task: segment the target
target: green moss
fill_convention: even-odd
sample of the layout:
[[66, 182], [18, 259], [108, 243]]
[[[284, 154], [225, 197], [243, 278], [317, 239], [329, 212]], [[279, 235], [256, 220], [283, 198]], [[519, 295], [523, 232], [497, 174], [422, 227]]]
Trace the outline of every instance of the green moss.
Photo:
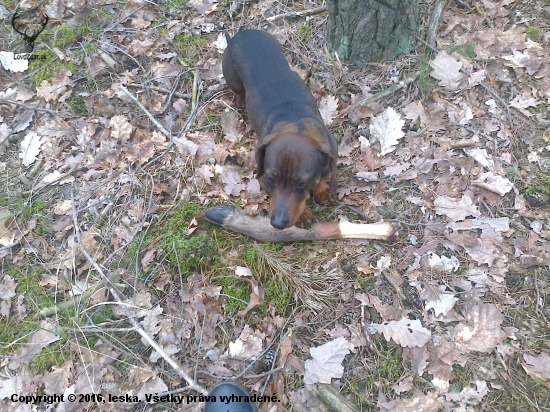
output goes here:
[[230, 276], [226, 276], [218, 278], [218, 282], [222, 289], [222, 294], [226, 295], [226, 298], [224, 306], [224, 311], [226, 315], [230, 315], [234, 314], [238, 311], [245, 309], [250, 299], [249, 285]]
[[545, 113], [547, 109], [545, 104], [543, 103], [542, 103], [535, 106], [531, 106], [528, 108], [529, 112], [533, 114], [534, 115], [541, 113]]
[[99, 310], [92, 314], [91, 319], [92, 317], [92, 320], [95, 325], [100, 325], [104, 323], [112, 321], [113, 317], [113, 312], [111, 307], [109, 306], [102, 306]]
[[199, 36], [195, 36], [191, 34], [178, 35], [174, 38], [173, 43], [177, 50], [181, 58], [184, 65], [189, 66], [193, 66], [195, 61], [199, 58], [201, 49], [208, 45], [208, 40]]
[[326, 222], [331, 221], [334, 217], [334, 212], [332, 208], [326, 207], [321, 207], [316, 209], [315, 209], [314, 213], [317, 219], [321, 222]]
[[313, 36], [310, 26], [305, 23], [299, 26], [298, 25], [297, 31], [299, 36], [304, 43], [307, 43]]
[[65, 347], [66, 343], [64, 338], [45, 347], [40, 354], [33, 358], [29, 365], [32, 372], [37, 375], [49, 372], [53, 366], [60, 366], [64, 364], [66, 360], [70, 355], [70, 351]]
[[30, 61], [29, 68], [31, 72], [37, 72], [31, 77], [38, 86], [43, 80], [50, 81], [53, 75], [64, 69], [69, 69], [73, 75], [76, 71], [75, 63], [70, 61], [60, 61], [52, 50], [54, 47], [61, 49], [74, 45], [78, 47], [77, 54], [82, 52], [82, 46], [89, 53], [96, 49], [96, 45], [92, 42], [93, 37], [101, 33], [104, 25], [112, 20], [111, 15], [105, 11], [101, 10], [96, 10], [83, 20], [81, 24], [72, 26], [64, 25], [56, 26], [42, 32], [37, 40], [36, 44], [46, 43], [47, 46], [33, 52], [34, 59]]
[[[13, 268], [7, 273], [16, 280], [17, 284], [16, 292], [19, 294], [25, 293], [29, 301], [29, 311], [31, 312], [38, 309], [51, 306], [55, 303], [55, 299], [51, 292], [45, 289], [41, 284], [42, 279], [45, 274], [36, 268], [32, 271], [24, 272], [17, 268]], [[32, 307], [31, 302], [35, 303], [37, 307]]]
[[69, 101], [70, 106], [75, 112], [80, 113], [87, 113], [87, 108], [82, 97], [77, 95], [73, 95]]
[[93, 12], [83, 20], [80, 24], [71, 26], [65, 25], [56, 26], [43, 32], [38, 39], [38, 42], [45, 42], [49, 44], [50, 48], [56, 47], [61, 49], [84, 40], [91, 40], [92, 37], [98, 34], [103, 30], [103, 26], [112, 20], [111, 15], [105, 11], [100, 9]]
[[550, 196], [550, 175], [545, 175], [547, 174], [540, 173], [534, 181], [526, 186], [524, 193], [527, 195], [533, 195], [541, 193]]
[[264, 298], [266, 303], [272, 303], [276, 306], [281, 309], [285, 309], [293, 302], [293, 298], [292, 294], [290, 290], [284, 288], [276, 278], [271, 278], [267, 283], [264, 293]]
[[475, 59], [477, 55], [476, 50], [476, 43], [469, 41], [462, 44], [455, 44], [449, 45], [446, 49], [447, 53], [457, 52], [466, 58], [471, 60]]
[[510, 165], [506, 170], [506, 177], [508, 177], [511, 181], [516, 182], [520, 179], [520, 174], [519, 163], [515, 162]]
[[169, 9], [174, 10], [179, 10], [188, 3], [189, 0], [168, 0], [166, 4]]
[[177, 208], [172, 214], [169, 219], [168, 228], [169, 232], [178, 232], [186, 230], [189, 224], [192, 220], [198, 214], [200, 210], [198, 204], [194, 202], [188, 202], [183, 205]]
[[168, 254], [171, 264], [180, 269], [182, 274], [186, 275], [212, 267], [217, 261], [218, 247], [216, 243], [209, 234], [193, 234], [188, 237], [186, 233], [188, 227], [193, 218], [199, 213], [199, 205], [193, 202], [189, 202], [175, 210], [168, 220], [167, 228], [161, 234], [161, 244], [163, 248]]
[[431, 52], [427, 51], [420, 57], [420, 72], [419, 77], [417, 82], [419, 90], [422, 96], [428, 96], [437, 85], [436, 80], [429, 75], [432, 69], [429, 63], [433, 56]]
[[28, 340], [26, 337], [31, 333], [36, 330], [36, 323], [34, 322], [22, 321], [13, 317], [6, 319], [3, 318], [0, 324], [0, 355], [4, 355], [14, 353], [17, 349], [25, 344]]
[[62, 61], [58, 59], [54, 52], [48, 49], [41, 49], [35, 53], [36, 59], [31, 60], [29, 64], [29, 69], [33, 74], [32, 78], [37, 85], [40, 85], [42, 81], [51, 81], [52, 76], [67, 68], [73, 75], [76, 71], [76, 65], [70, 61]]
[[259, 264], [260, 258], [260, 254], [258, 249], [254, 245], [250, 245], [243, 253], [243, 257], [248, 267], [255, 267]]
[[361, 290], [366, 291], [372, 290], [375, 286], [376, 284], [376, 278], [372, 275], [360, 275], [355, 278], [355, 283]]
[[528, 26], [525, 28], [526, 40], [530, 40], [535, 42], [539, 42], [542, 38], [544, 33], [540, 30], [537, 28], [533, 26]]
[[402, 359], [395, 349], [389, 349], [382, 354], [386, 357], [382, 361], [380, 372], [380, 376], [386, 379], [390, 382], [396, 382], [403, 373], [404, 371], [402, 364]]
[[191, 274], [195, 271], [199, 271], [204, 270], [211, 265], [217, 253], [217, 245], [208, 234], [203, 234], [193, 235], [189, 238], [183, 233], [174, 233], [165, 239], [163, 246], [164, 250], [168, 252], [170, 260], [173, 266], [178, 266], [183, 274], [187, 275]]
[[471, 60], [475, 59], [477, 56], [476, 49], [476, 45], [473, 41], [469, 41], [459, 46], [458, 51], [461, 55]]
[[[19, 215], [24, 218], [34, 217], [42, 212], [48, 208], [47, 202], [41, 199], [38, 199], [31, 203], [25, 203]], [[28, 199], [31, 200], [33, 199]]]
[[[242, 254], [242, 256], [247, 266], [257, 271], [261, 270], [263, 267], [263, 259], [261, 255], [261, 250], [267, 252], [276, 252], [280, 251], [284, 247], [285, 243], [281, 242], [264, 242], [266, 243], [259, 244], [255, 243], [250, 245], [246, 248]], [[257, 248], [262, 248], [260, 250]]]

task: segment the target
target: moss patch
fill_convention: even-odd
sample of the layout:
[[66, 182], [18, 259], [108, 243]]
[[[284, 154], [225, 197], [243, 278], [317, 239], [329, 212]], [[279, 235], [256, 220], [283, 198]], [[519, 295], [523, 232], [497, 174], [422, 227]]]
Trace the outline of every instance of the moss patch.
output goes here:
[[185, 66], [193, 66], [195, 61], [199, 59], [199, 54], [202, 48], [208, 46], [208, 40], [199, 36], [195, 36], [191, 34], [186, 34], [182, 35], [178, 35], [174, 38], [173, 43], [177, 50], [181, 58], [182, 62]]

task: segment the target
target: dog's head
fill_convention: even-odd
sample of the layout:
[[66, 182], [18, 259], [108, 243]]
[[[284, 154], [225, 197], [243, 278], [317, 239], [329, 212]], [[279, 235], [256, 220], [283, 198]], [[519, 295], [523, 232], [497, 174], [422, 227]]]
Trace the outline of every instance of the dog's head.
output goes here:
[[305, 210], [305, 204], [312, 190], [330, 171], [331, 177], [330, 189], [333, 193], [336, 189], [336, 160], [331, 152], [330, 146], [319, 142], [308, 136], [297, 133], [281, 133], [267, 136], [263, 139], [263, 144], [256, 150], [256, 159], [258, 167], [257, 177], [259, 178], [261, 186], [270, 196], [270, 218], [272, 226], [282, 229], [292, 226], [296, 223]]

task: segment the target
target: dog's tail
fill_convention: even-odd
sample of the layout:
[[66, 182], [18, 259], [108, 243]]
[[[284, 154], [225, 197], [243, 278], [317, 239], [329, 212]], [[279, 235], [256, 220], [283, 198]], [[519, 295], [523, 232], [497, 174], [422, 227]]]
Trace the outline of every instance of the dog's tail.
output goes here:
[[388, 222], [384, 222], [372, 224], [356, 224], [348, 222], [331, 222], [318, 224], [308, 230], [295, 227], [295, 226], [281, 230], [274, 228], [267, 217], [262, 215], [248, 216], [243, 210], [233, 206], [217, 206], [207, 210], [205, 214], [206, 220], [230, 230], [250, 236], [260, 241], [273, 242], [284, 242], [307, 241], [322, 239], [349, 238], [362, 239], [374, 239], [394, 241], [398, 235], [397, 229]]

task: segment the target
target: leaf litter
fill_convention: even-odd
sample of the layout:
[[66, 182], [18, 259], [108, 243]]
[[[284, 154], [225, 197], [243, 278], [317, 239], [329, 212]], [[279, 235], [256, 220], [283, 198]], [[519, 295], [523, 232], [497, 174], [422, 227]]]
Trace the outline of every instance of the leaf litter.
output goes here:
[[[549, 410], [545, 389], [550, 386], [547, 311], [550, 224], [548, 179], [550, 161], [546, 113], [550, 100], [548, 42], [535, 16], [549, 12], [530, 2], [485, 0], [467, 12], [469, 1], [448, 6], [438, 33], [439, 52], [431, 54], [427, 65], [416, 54], [358, 71], [336, 70], [324, 51], [323, 29], [327, 12], [293, 20], [279, 19], [269, 29], [283, 45], [292, 66], [307, 78], [324, 120], [339, 137], [338, 199], [351, 208], [311, 206], [324, 219], [389, 220], [401, 226], [402, 240], [393, 245], [376, 242], [348, 241], [290, 245], [276, 251], [204, 226], [198, 213], [181, 230], [188, 240], [210, 235], [219, 238], [220, 268], [201, 267], [184, 274], [154, 231], [180, 205], [193, 200], [202, 210], [212, 204], [237, 203], [251, 214], [268, 207], [255, 175], [254, 140], [245, 112], [235, 110], [221, 75], [221, 57], [227, 41], [219, 28], [232, 26], [227, 16], [246, 17], [245, 29], [289, 11], [280, 3], [190, 2], [175, 14], [171, 6], [90, 4], [94, 10], [105, 10], [117, 24], [98, 37], [83, 35], [94, 47], [83, 52], [79, 43], [58, 43], [59, 36], [47, 35], [57, 62], [65, 62], [47, 80], [22, 81], [28, 70], [3, 57], [18, 85], [0, 80], [0, 170], [5, 191], [0, 204], [0, 322], [33, 322], [33, 316], [46, 305], [39, 291], [63, 304], [89, 294], [76, 328], [56, 318], [34, 322], [34, 328], [1, 345], [7, 374], [0, 379], [0, 403], [9, 412], [18, 406], [7, 400], [11, 394], [132, 393], [143, 399], [147, 393], [178, 389], [160, 350], [186, 367], [200, 387], [210, 388], [222, 377], [244, 377], [253, 393], [265, 388], [284, 402], [265, 405], [273, 410], [317, 410], [315, 394], [301, 384], [330, 383], [366, 410], [505, 410], [513, 402], [522, 410]], [[140, 327], [159, 345], [157, 350], [128, 330], [127, 314], [115, 305], [109, 288], [92, 262], [109, 271], [123, 268], [115, 287], [126, 287], [122, 303], [132, 309]], [[423, 63], [434, 88], [422, 92], [417, 84], [364, 107], [357, 104], [419, 69]], [[67, 25], [84, 23], [89, 13], [84, 4], [60, 2], [46, 8], [49, 16]], [[173, 136], [167, 138], [120, 89], [125, 85]], [[42, 371], [37, 366], [61, 340], [64, 354]], [[43, 270], [34, 290], [26, 281], [34, 266]], [[299, 37], [298, 25], [306, 25], [317, 35]], [[241, 253], [248, 248], [261, 257], [248, 262]], [[230, 279], [244, 291], [238, 296], [225, 279]], [[122, 364], [130, 370], [125, 380], [117, 373]], [[110, 316], [102, 317], [98, 308], [113, 307]], [[62, 403], [55, 410], [75, 410], [71, 403]], [[263, 373], [278, 364], [270, 382]], [[289, 6], [301, 12], [315, 3]], [[112, 410], [130, 410], [131, 404], [117, 404]], [[275, 304], [274, 296], [288, 299], [282, 307]], [[272, 278], [282, 287], [273, 293]], [[187, 410], [199, 410], [199, 404], [190, 403]], [[239, 299], [240, 309], [227, 309]], [[75, 237], [75, 214], [80, 237]], [[201, 80], [194, 86], [196, 69]]]

